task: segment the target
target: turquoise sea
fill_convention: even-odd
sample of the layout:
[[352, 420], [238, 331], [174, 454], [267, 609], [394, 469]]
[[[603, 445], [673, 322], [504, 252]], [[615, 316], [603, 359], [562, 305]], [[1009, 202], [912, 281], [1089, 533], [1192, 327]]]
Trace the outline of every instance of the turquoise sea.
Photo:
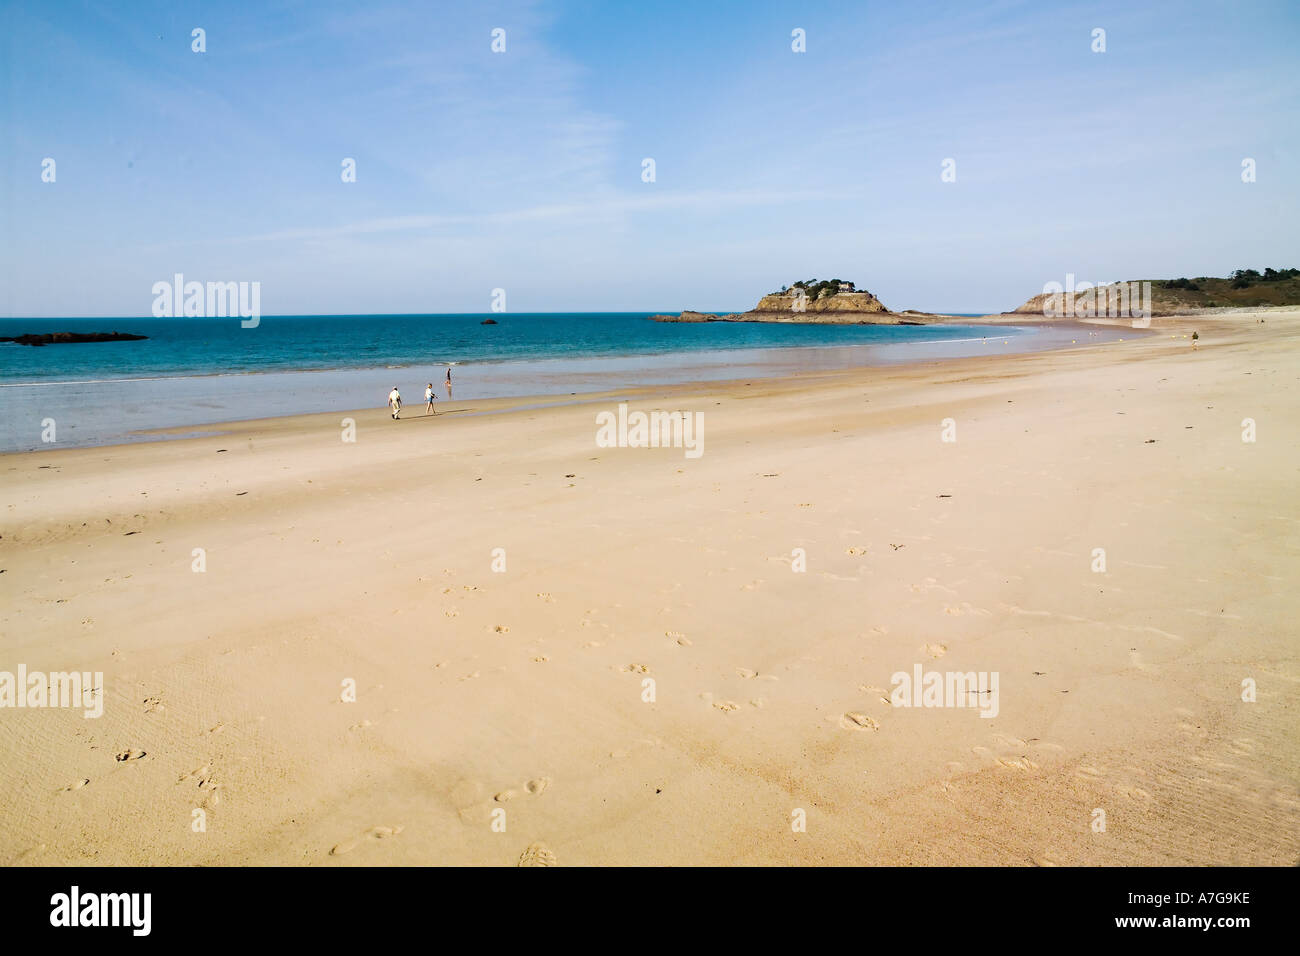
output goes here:
[[[141, 440], [138, 431], [243, 419], [382, 406], [389, 388], [397, 384], [410, 404], [420, 401], [426, 382], [442, 383], [450, 364], [457, 399], [535, 395], [566, 395], [644, 385], [796, 373], [805, 370], [970, 355], [990, 350], [1052, 348], [1060, 334], [1029, 328], [949, 325], [906, 326], [745, 323], [664, 323], [647, 320], [651, 313], [501, 314], [432, 315], [264, 316], [255, 328], [243, 328], [237, 318], [84, 318], [0, 319], [0, 337], [52, 331], [121, 331], [149, 336], [143, 341], [32, 347], [0, 342], [0, 451]], [[58, 442], [42, 442], [44, 420], [56, 421]]]
[[[649, 313], [503, 314], [304, 316], [266, 316], [256, 328], [242, 329], [239, 319], [176, 318], [0, 319], [0, 337], [47, 331], [124, 331], [148, 336], [147, 341], [53, 346], [36, 348], [0, 343], [0, 383], [220, 374], [516, 361], [530, 359], [647, 355], [700, 350], [859, 345], [958, 338], [971, 334], [962, 327], [782, 325], [767, 323], [665, 323], [646, 320]], [[480, 324], [494, 318], [496, 326]]]

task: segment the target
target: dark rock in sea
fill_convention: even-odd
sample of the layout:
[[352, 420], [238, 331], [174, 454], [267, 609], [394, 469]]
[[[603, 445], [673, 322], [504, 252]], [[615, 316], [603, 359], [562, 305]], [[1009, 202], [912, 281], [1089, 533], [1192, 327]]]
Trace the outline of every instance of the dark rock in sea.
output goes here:
[[664, 322], [698, 323], [720, 321], [732, 321], [737, 314], [730, 314], [722, 315], [710, 313], [702, 313], [686, 310], [678, 315], [664, 314], [649, 315], [649, 320]]
[[488, 318], [482, 321], [480, 324], [485, 325], [494, 325], [498, 324], [496, 320]]
[[145, 340], [148, 336], [115, 332], [88, 333], [62, 332], [37, 334], [26, 334], [15, 337], [0, 337], [0, 342], [7, 341], [30, 346], [43, 346], [49, 344], [68, 344], [100, 342]]

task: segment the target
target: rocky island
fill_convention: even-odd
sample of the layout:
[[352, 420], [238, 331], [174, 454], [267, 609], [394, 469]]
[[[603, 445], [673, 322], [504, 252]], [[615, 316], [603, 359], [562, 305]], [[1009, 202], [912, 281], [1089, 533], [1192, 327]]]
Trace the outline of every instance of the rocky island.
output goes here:
[[1104, 323], [1118, 319], [1127, 323], [1133, 316], [1148, 313], [1157, 316], [1191, 315], [1236, 310], [1300, 305], [1300, 268], [1237, 269], [1225, 278], [1208, 277], [1142, 280], [1110, 283], [1077, 283], [1068, 275], [1065, 283], [1050, 283], [1057, 291], [1045, 290], [1012, 310], [982, 316], [941, 314], [913, 310], [891, 311], [870, 292], [858, 290], [853, 282], [842, 280], [804, 280], [761, 297], [755, 308], [743, 312], [720, 314], [693, 311], [649, 316], [652, 320], [664, 322], [760, 322], [826, 324], [880, 324], [921, 325], [934, 323], [993, 324], [1012, 318], [1016, 324], [1084, 320]]
[[891, 312], [871, 292], [856, 289], [853, 282], [839, 279], [825, 280], [810, 279], [796, 282], [791, 286], [763, 296], [754, 308], [745, 312], [725, 314], [702, 313], [688, 310], [676, 315], [652, 315], [651, 320], [667, 322], [754, 322], [833, 324], [922, 324], [918, 313], [903, 314]]

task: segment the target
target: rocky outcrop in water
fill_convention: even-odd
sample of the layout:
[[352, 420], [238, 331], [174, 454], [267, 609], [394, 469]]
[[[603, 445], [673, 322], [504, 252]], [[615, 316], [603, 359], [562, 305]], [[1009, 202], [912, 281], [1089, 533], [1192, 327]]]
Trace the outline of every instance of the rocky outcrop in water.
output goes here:
[[803, 324], [923, 324], [913, 317], [905, 320], [888, 310], [873, 294], [862, 290], [842, 291], [813, 298], [798, 295], [796, 289], [763, 296], [754, 309], [742, 313], [714, 314], [685, 311], [678, 315], [653, 315], [650, 319], [667, 322], [760, 322]]
[[63, 332], [34, 334], [26, 334], [15, 337], [0, 337], [0, 342], [13, 342], [18, 344], [38, 347], [51, 344], [71, 344], [101, 342], [146, 340], [148, 336], [117, 332], [88, 333]]

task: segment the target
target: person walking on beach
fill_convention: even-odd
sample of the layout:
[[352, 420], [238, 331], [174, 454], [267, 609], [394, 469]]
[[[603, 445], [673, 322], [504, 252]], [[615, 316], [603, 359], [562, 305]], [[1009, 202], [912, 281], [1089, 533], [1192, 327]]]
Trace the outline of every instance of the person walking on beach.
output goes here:
[[396, 420], [400, 420], [399, 416], [401, 407], [401, 397], [397, 387], [394, 385], [388, 396], [388, 401], [391, 411], [391, 417]]
[[449, 401], [452, 396], [452, 389], [451, 366], [449, 365], [447, 369], [447, 373], [445, 381], [445, 385], [448, 395]]
[[436, 415], [436, 411], [434, 407], [435, 397], [434, 387], [431, 382], [427, 384], [425, 393], [426, 403], [426, 415], [431, 412]]

